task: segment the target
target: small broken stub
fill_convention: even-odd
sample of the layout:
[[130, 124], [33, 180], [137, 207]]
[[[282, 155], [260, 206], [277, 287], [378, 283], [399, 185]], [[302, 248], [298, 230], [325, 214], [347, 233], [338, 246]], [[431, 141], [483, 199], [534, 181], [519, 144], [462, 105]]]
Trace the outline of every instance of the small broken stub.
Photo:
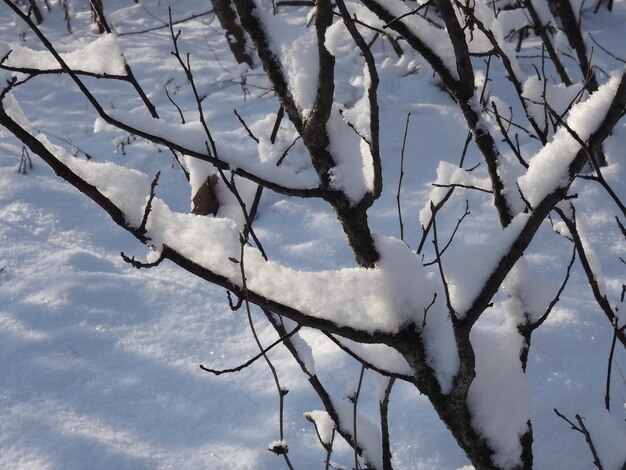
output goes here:
[[198, 190], [192, 200], [193, 206], [191, 213], [198, 215], [216, 215], [220, 205], [216, 193], [216, 187], [219, 181], [217, 174], [211, 174]]

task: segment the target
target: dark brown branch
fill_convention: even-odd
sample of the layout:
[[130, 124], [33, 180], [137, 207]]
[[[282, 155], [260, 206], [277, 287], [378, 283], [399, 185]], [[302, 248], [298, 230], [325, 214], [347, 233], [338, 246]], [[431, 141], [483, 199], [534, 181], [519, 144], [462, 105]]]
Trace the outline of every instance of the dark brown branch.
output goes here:
[[562, 419], [568, 423], [572, 429], [581, 433], [584, 435], [586, 442], [589, 447], [593, 457], [593, 462], [598, 470], [603, 470], [603, 467], [596, 449], [591, 436], [584, 423], [584, 418], [577, 414], [575, 417], [578, 425], [575, 424], [569, 419], [561, 413], [555, 408], [554, 409], [555, 414]]
[[389, 371], [381, 368], [373, 363], [365, 359], [354, 351], [342, 341], [336, 338], [333, 334], [325, 333], [326, 336], [341, 349], [361, 364], [367, 368], [372, 370], [384, 376], [392, 378], [397, 378], [405, 381], [412, 382], [412, 377], [408, 375]]
[[[454, 190], [453, 188], [450, 188], [444, 197], [440, 202], [435, 205], [430, 200], [431, 212], [431, 216], [428, 223], [426, 227], [422, 227], [422, 236], [416, 252], [418, 254], [422, 253], [423, 246], [432, 227], [433, 222], [434, 218], [438, 212], [442, 208], [452, 195]], [[434, 211], [432, 210], [434, 205]]]
[[400, 233], [400, 239], [404, 242], [404, 229], [402, 215], [400, 194], [404, 175], [404, 160], [405, 150], [409, 124], [411, 114], [410, 111], [407, 115], [402, 145], [400, 159], [400, 168], [398, 185], [396, 195], [396, 199], [398, 214]]
[[617, 56], [609, 51], [600, 44], [597, 41], [593, 36], [591, 32], [588, 33], [588, 34], [593, 43], [600, 49], [607, 54], [617, 61], [622, 62], [620, 63], [626, 64], [626, 60], [623, 59]]
[[498, 110], [496, 103], [492, 100], [492, 107], [496, 121], [503, 137], [505, 141], [520, 163], [523, 167], [528, 168], [528, 164], [523, 157], [519, 148], [519, 145], [515, 145], [511, 140], [508, 134], [508, 129], [506, 129], [502, 121], [501, 116]]
[[164, 260], [164, 256], [162, 252], [160, 253], [158, 258], [156, 261], [148, 263], [144, 263], [136, 260], [134, 256], [129, 258], [124, 252], [120, 252], [121, 257], [124, 261], [132, 266], [137, 269], [151, 268], [157, 266]]
[[461, 224], [466, 217], [472, 213], [469, 210], [469, 202], [466, 198], [465, 210], [463, 215], [458, 219], [454, 229], [448, 241], [445, 245], [441, 250], [435, 260], [430, 262], [424, 263], [424, 266], [429, 266], [439, 262], [440, 258], [445, 252], [451, 244]]
[[[274, 380], [279, 398], [279, 432], [281, 444], [284, 440], [284, 398], [288, 391], [282, 387], [276, 370], [260, 340], [255, 329], [248, 297], [247, 281], [245, 267], [245, 248], [247, 241], [242, 235], [240, 238], [240, 257], [239, 261], [242, 289], [242, 296], [244, 300], [248, 322], [255, 342], [267, 364], [270, 370]], [[277, 454], [282, 455], [289, 469], [294, 470], [289, 458], [288, 457], [288, 447], [282, 446], [269, 449]]]
[[[358, 444], [358, 432], [357, 419], [358, 413], [357, 409], [358, 405], [358, 401], [363, 380], [364, 373], [365, 369], [365, 365], [362, 365], [361, 368], [357, 387], [354, 395], [347, 397], [352, 401], [353, 407], [353, 432], [354, 442]], [[359, 453], [355, 444], [354, 449], [354, 454], [355, 470], [359, 470], [360, 467], [358, 457], [359, 457]]]
[[[572, 205], [572, 211], [573, 215], [570, 219], [561, 208], [555, 208], [555, 212], [557, 212], [567, 227], [569, 231], [578, 253], [580, 261], [587, 278], [596, 302], [612, 325], [616, 325], [618, 319], [613, 310], [607, 298], [600, 289], [594, 273], [589, 262], [585, 249], [576, 224], [576, 213]], [[626, 335], [623, 330], [616, 330], [618, 338], [624, 347], [626, 347]]]
[[504, 184], [498, 172], [499, 153], [496, 142], [486, 126], [482, 125], [482, 120], [478, 112], [471, 105], [474, 92], [474, 83], [473, 72], [465, 38], [465, 34], [458, 23], [455, 12], [449, 0], [438, 0], [437, 5], [446, 23], [455, 51], [458, 73], [461, 79], [456, 79], [440, 57], [430, 48], [402, 21], [391, 21], [396, 18], [377, 0], [363, 0], [364, 4], [383, 21], [404, 38], [410, 46], [423, 56], [440, 78], [442, 83], [457, 103], [462, 113], [486, 164], [493, 188], [494, 204], [497, 210], [502, 227], [506, 227], [513, 220], [513, 212], [505, 196]]
[[435, 304], [437, 296], [437, 292], [435, 292], [433, 296], [433, 298], [429, 305], [424, 309], [424, 315], [422, 323], [422, 329], [426, 327], [427, 317], [427, 315], [431, 307]]
[[455, 311], [452, 305], [449, 290], [448, 284], [445, 277], [442, 264], [441, 257], [441, 253], [439, 249], [436, 219], [435, 212], [435, 206], [431, 201], [431, 214], [433, 234], [433, 244], [435, 249], [436, 261], [443, 286], [447, 305], [449, 313], [454, 323], [458, 319]]
[[146, 233], [146, 226], [148, 219], [150, 213], [152, 208], [152, 204], [155, 194], [155, 189], [158, 183], [161, 173], [159, 169], [155, 175], [151, 184], [149, 196], [148, 200], [145, 207], [143, 217], [140, 225], [138, 229], [141, 232]]
[[258, 144], [259, 140], [252, 132], [236, 109], [233, 109], [234, 114], [236, 115], [239, 121], [247, 132], [250, 138], [253, 140]]
[[379, 109], [377, 95], [379, 80], [376, 64], [372, 52], [357, 29], [353, 18], [351, 18], [343, 0], [336, 0], [337, 6], [342, 16], [344, 24], [364, 57], [369, 75], [370, 83], [367, 90], [369, 107], [370, 134], [368, 142], [373, 163], [373, 198], [377, 199], [380, 195], [382, 191], [382, 170], [379, 141]]
[[[355, 449], [360, 456], [363, 450], [353, 438], [352, 434], [347, 426], [341, 421], [332, 401], [331, 395], [328, 392], [317, 376], [308, 369], [305, 363], [300, 357], [298, 352], [292, 342], [287, 338], [283, 343], [291, 353], [294, 358], [302, 370], [308, 378], [310, 384], [322, 402], [326, 410], [335, 424], [337, 432], [344, 438], [349, 445]], [[265, 314], [280, 336], [284, 336], [286, 332], [283, 324], [268, 310], [264, 310]]]
[[613, 336], [612, 340], [609, 354], [608, 358], [607, 371], [606, 385], [605, 392], [605, 406], [608, 412], [610, 409], [610, 393], [611, 377], [614, 353], [619, 329], [617, 323], [613, 325]]
[[139, 241], [146, 243], [148, 240], [142, 232], [137, 227], [133, 227], [127, 222], [125, 214], [108, 198], [101, 193], [99, 189], [92, 185], [76, 174], [67, 166], [60, 161], [36, 138], [23, 128], [7, 114], [2, 102], [0, 102], [0, 124], [8, 130], [24, 144], [34, 153], [40, 156], [44, 162], [48, 164], [58, 176], [65, 180], [95, 202], [109, 214], [115, 223], [124, 228], [134, 235]]
[[570, 0], [555, 0], [553, 3], [555, 7], [563, 29], [570, 45], [575, 51], [577, 56], [579, 65], [586, 85], [586, 89], [591, 93], [598, 89], [598, 83], [589, 59], [587, 55], [587, 51], [578, 21], [571, 5]]
[[388, 413], [390, 397], [392, 389], [395, 383], [395, 378], [390, 378], [384, 393], [383, 399], [379, 402], [379, 408], [381, 425], [382, 451], [382, 465], [383, 470], [393, 470], [392, 462], [392, 455], [391, 450], [388, 417]]
[[517, 326], [518, 331], [524, 340], [520, 354], [520, 359], [522, 364], [522, 368], [524, 372], [526, 371], [533, 332], [538, 328], [546, 321], [553, 309], [559, 301], [560, 297], [566, 286], [570, 278], [572, 268], [576, 259], [576, 248], [574, 245], [569, 263], [564, 278], [556, 294], [551, 301], [546, 310], [536, 322], [530, 322], [530, 319], [526, 313], [526, 323]]
[[211, 0], [214, 7], [215, 13], [221, 26], [224, 31], [228, 45], [233, 55], [239, 64], [246, 64], [250, 66], [254, 65], [252, 59], [246, 50], [246, 41], [244, 32], [237, 20], [237, 15], [232, 4], [232, 0]]
[[432, 186], [444, 188], [462, 188], [467, 189], [474, 190], [490, 194], [494, 193], [492, 192], [494, 191], [471, 185], [468, 185], [457, 183], [448, 184], [432, 183]]
[[571, 80], [568, 75], [548, 34], [551, 25], [543, 25], [539, 16], [533, 5], [531, 0], [525, 0], [524, 5], [530, 15], [532, 21], [532, 25], [535, 32], [542, 40], [548, 54], [553, 63], [562, 82], [567, 86], [571, 86], [572, 84]]

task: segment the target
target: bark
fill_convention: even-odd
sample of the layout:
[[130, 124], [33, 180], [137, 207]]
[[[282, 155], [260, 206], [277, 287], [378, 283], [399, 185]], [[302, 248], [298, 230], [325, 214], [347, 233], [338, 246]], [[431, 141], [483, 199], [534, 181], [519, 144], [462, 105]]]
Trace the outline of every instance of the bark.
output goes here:
[[104, 13], [102, 0], [90, 0], [91, 6], [91, 15], [93, 23], [96, 25], [100, 34], [103, 34], [106, 30], [104, 22]]
[[231, 0], [212, 0], [215, 13], [225, 33], [228, 44], [236, 60], [241, 64], [253, 65], [252, 59], [246, 50], [246, 44], [245, 33], [238, 22], [236, 13]]

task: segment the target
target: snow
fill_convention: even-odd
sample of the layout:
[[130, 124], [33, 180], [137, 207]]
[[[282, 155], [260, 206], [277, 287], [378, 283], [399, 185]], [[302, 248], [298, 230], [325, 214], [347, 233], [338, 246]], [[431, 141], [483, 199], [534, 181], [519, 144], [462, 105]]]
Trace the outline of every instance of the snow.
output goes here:
[[520, 436], [525, 432], [530, 415], [530, 394], [527, 379], [522, 370], [519, 356], [523, 340], [513, 325], [505, 325], [493, 331], [474, 331], [471, 337], [476, 356], [476, 375], [468, 394], [468, 403], [472, 416], [473, 426], [484, 435], [495, 452], [494, 462], [504, 468], [513, 468], [518, 465], [521, 453]]
[[623, 468], [623, 464], [626, 459], [626, 433], [616, 425], [612, 416], [606, 409], [597, 407], [583, 414], [583, 421], [585, 426], [589, 432], [602, 465], [604, 469], [618, 470]]
[[334, 422], [328, 413], [328, 412], [320, 410], [316, 410], [304, 413], [305, 418], [311, 421], [315, 424], [317, 432], [322, 443], [328, 445], [332, 443], [333, 433], [335, 426]]
[[451, 301], [453, 308], [462, 316], [471, 306], [473, 302], [479, 294], [485, 282], [491, 274], [495, 264], [509, 249], [511, 245], [524, 226], [528, 219], [528, 214], [518, 214], [507, 228], [496, 234], [492, 235], [487, 243], [476, 243], [467, 247], [463, 253], [455, 253], [450, 256], [450, 261], [445, 263], [445, 273], [448, 278]]
[[[61, 57], [70, 68], [95, 74], [106, 74], [122, 76], [126, 75], [124, 60], [115, 35], [111, 34], [103, 34], [88, 44], [70, 52], [60, 53]], [[11, 51], [4, 65], [11, 67], [27, 68], [41, 70], [59, 70], [60, 66], [52, 54], [45, 50], [34, 50], [15, 43], [0, 42], [0, 58]]]
[[[526, 199], [532, 206], [536, 206], [544, 198], [558, 188], [568, 183], [568, 169], [581, 147], [577, 141], [566, 128], [561, 127], [555, 134], [552, 140], [530, 160], [527, 173], [518, 179], [520, 188]], [[621, 79], [618, 75], [614, 75], [606, 84], [602, 86], [586, 100], [572, 107], [566, 121], [571, 130], [581, 139], [585, 141], [596, 131], [605, 117]]]
[[[442, 59], [445, 67], [452, 77], [457, 80], [459, 79], [453, 48], [450, 40], [444, 30], [429, 27], [429, 23], [419, 15], [410, 15], [400, 20], [410, 31], [415, 36], [429, 49]], [[378, 2], [382, 6], [393, 16], [397, 18], [412, 11], [410, 7], [403, 3], [395, 2], [391, 0], [383, 0]]]
[[507, 312], [514, 320], [515, 324], [520, 325], [524, 324], [528, 320], [533, 323], [539, 320], [546, 311], [557, 292], [559, 287], [555, 280], [542, 275], [541, 272], [532, 271], [527, 260], [523, 256], [510, 272], [507, 277], [503, 286], [509, 295], [506, 305]]
[[[16, 171], [23, 147], [3, 129], [0, 136], [0, 469], [280, 468], [284, 463], [267, 446], [289, 445], [289, 456], [297, 469], [317, 469], [326, 455], [305, 415], [313, 419], [324, 442], [329, 442], [334, 425], [296, 362], [280, 344], [268, 352], [285, 389], [284, 440], [280, 440], [277, 398], [272, 377], [262, 359], [235, 375], [210, 376], [197, 365], [227, 369], [258, 355], [242, 311], [231, 312], [223, 289], [208, 284], [165, 261], [153, 269], [136, 270], [122, 261], [119, 252], [154, 263], [164, 243], [241, 286], [239, 266], [242, 219], [237, 202], [227, 193], [220, 218], [189, 215], [189, 197], [213, 167], [185, 154], [182, 162], [192, 175], [189, 184], [168, 152], [142, 139], [130, 140], [122, 154], [113, 144], [129, 137], [97, 117], [67, 78], [48, 74], [29, 81], [4, 98], [5, 109], [65, 164], [122, 208], [130, 225], [139, 226], [155, 172], [162, 171], [147, 226], [148, 249], [113, 224], [99, 208], [58, 178], [36, 157], [25, 175]], [[422, 266], [435, 257], [430, 237], [419, 256], [414, 252], [430, 216], [430, 202], [439, 203], [449, 189], [433, 187], [432, 182], [489, 188], [489, 179], [479, 156], [471, 143], [462, 169], [457, 164], [467, 130], [455, 104], [433, 84], [432, 69], [410, 50], [399, 59], [379, 37], [372, 47], [380, 70], [381, 146], [385, 187], [368, 214], [380, 260], [374, 269], [358, 269], [332, 210], [321, 200], [286, 198], [265, 190], [254, 227], [271, 260], [265, 262], [252, 245], [243, 250], [248, 288], [317, 317], [365, 332], [393, 332], [412, 324], [424, 342], [428, 361], [444, 393], [450, 391], [460, 362], [437, 266]], [[515, 328], [526, 318], [537, 320], [558, 290], [571, 254], [572, 244], [545, 223], [472, 332], [478, 372], [469, 392], [473, 422], [494, 449], [498, 463], [509, 467], [519, 460], [519, 437], [532, 417], [536, 468], [585, 470], [593, 464], [583, 438], [554, 415], [553, 409], [583, 416], [606, 468], [620, 468], [625, 458], [624, 349], [615, 350], [610, 413], [602, 409], [612, 328], [597, 306], [578, 261], [559, 304], [533, 337], [526, 375], [519, 361], [522, 339]], [[273, 145], [269, 139], [278, 106], [260, 69], [235, 65], [215, 19], [209, 15], [181, 24], [181, 44], [189, 49], [207, 120], [223, 161], [290, 188], [312, 188], [320, 184], [302, 144], [298, 141], [279, 168], [276, 164], [297, 133], [285, 118]], [[111, 116], [153, 134], [171, 138], [184, 148], [204, 153], [206, 139], [186, 79], [171, 59], [167, 28], [135, 36], [95, 35], [88, 29], [89, 9], [73, 1], [75, 34], [67, 35], [59, 6], [55, 2], [42, 27], [72, 65], [93, 73], [124, 73], [121, 50], [163, 118], [152, 120], [127, 85], [84, 78]], [[468, 199], [470, 211], [442, 260], [454, 308], [462, 315], [528, 216], [520, 213], [506, 230], [499, 229], [490, 194], [457, 188], [436, 220], [441, 246], [447, 241]], [[371, 156], [367, 144], [347, 123], [369, 137], [367, 90], [369, 76], [338, 17], [325, 41], [337, 60], [335, 105], [329, 130], [337, 163], [334, 182], [357, 203], [372, 186]], [[394, 468], [451, 470], [472, 468], [425, 396], [399, 378], [394, 387], [389, 410]], [[571, 187], [583, 242], [602, 292], [623, 317], [620, 299], [625, 244], [615, 225], [616, 208], [604, 198], [597, 183], [580, 180]], [[280, 7], [278, 16], [265, 15], [297, 105], [306, 116], [313, 102], [317, 81], [314, 28], [305, 29], [309, 8]], [[514, 183], [517, 178], [525, 198], [534, 205], [561, 183], [579, 145], [560, 129], [545, 148], [520, 134], [522, 154], [533, 155], [527, 173], [510, 154], [500, 166], [514, 208], [524, 211]], [[353, 405], [344, 395], [355, 391], [360, 365], [325, 336], [305, 327], [291, 338], [307, 370], [325, 385], [348, 433], [352, 434]], [[207, 8], [200, 0], [181, 2], [111, 0], [106, 6], [112, 27], [120, 33], [162, 25], [170, 3], [176, 20]], [[360, 391], [356, 432], [369, 462], [380, 463], [379, 402], [389, 379], [367, 369]], [[0, 55], [14, 49], [6, 64], [58, 68], [36, 39], [0, 5]], [[585, 139], [598, 127], [619, 81], [600, 76], [601, 89], [575, 106], [563, 119]], [[375, 366], [402, 376], [413, 372], [400, 353], [382, 344], [359, 344], [336, 335], [337, 342]], [[623, 57], [624, 2], [614, 2], [614, 14], [582, 15], [594, 25], [594, 36]], [[605, 176], [620, 198], [626, 193], [623, 159], [626, 129], [622, 123], [607, 141]], [[455, 77], [454, 57], [447, 35], [414, 14], [401, 20], [442, 56]], [[487, 93], [516, 123], [524, 113], [494, 60]], [[399, 240], [396, 195], [404, 122], [411, 111], [401, 194], [405, 241]], [[581, 85], [565, 88], [549, 77], [548, 101], [560, 113]], [[502, 11], [492, 25], [499, 41], [525, 20], [519, 11]], [[335, 468], [352, 468], [354, 453], [337, 433], [331, 457]], [[527, 97], [537, 99], [543, 89], [527, 59], [519, 59]], [[253, 320], [265, 347], [278, 339], [262, 313], [253, 309]], [[236, 179], [248, 208], [257, 185]], [[232, 114], [236, 108], [261, 142], [253, 142]], [[360, 19], [382, 27], [362, 5], [350, 5]], [[165, 86], [188, 117], [186, 125], [162, 92]], [[396, 14], [409, 11], [410, 5], [382, 2]], [[615, 69], [621, 66], [597, 49], [594, 54]], [[485, 81], [482, 59], [476, 59], [477, 77]], [[567, 237], [565, 226], [553, 218], [554, 228]], [[478, 33], [472, 51], [485, 49]], [[292, 331], [296, 323], [283, 318], [285, 330]], [[88, 162], [75, 146], [94, 156]], [[362, 28], [367, 42], [375, 34]], [[554, 44], [565, 45], [559, 32]]]
[[362, 456], [366, 462], [370, 462], [379, 469], [382, 465], [382, 454], [380, 446], [381, 439], [379, 427], [367, 419], [357, 408], [355, 420], [353, 404], [345, 400], [341, 400], [336, 397], [331, 396], [331, 400], [334, 407], [342, 422], [348, 425], [344, 430], [354, 438], [354, 429], [352, 425], [354, 419], [356, 422], [356, 439], [363, 452]]
[[290, 92], [302, 116], [306, 118], [313, 109], [318, 85], [318, 75], [319, 71], [316, 29], [312, 27], [303, 35], [299, 24], [291, 24], [283, 18], [272, 14], [262, 9], [257, 9], [255, 14], [264, 26], [266, 35], [269, 36], [272, 49], [276, 53], [285, 73]]

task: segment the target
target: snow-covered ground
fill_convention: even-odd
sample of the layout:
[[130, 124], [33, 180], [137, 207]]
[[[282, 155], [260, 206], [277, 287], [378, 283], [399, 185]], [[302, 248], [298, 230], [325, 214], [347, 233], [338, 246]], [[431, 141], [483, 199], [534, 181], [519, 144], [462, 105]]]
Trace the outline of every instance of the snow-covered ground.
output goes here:
[[[0, 469], [245, 469], [280, 469], [285, 463], [266, 448], [278, 438], [278, 399], [270, 372], [263, 360], [234, 375], [210, 376], [198, 367], [225, 368], [240, 364], [257, 353], [244, 313], [230, 311], [224, 289], [215, 287], [167, 262], [148, 270], [136, 270], [123, 261], [119, 252], [144, 260], [148, 249], [114, 224], [100, 208], [57, 177], [34, 155], [25, 175], [17, 172], [23, 146], [5, 130], [0, 128]], [[596, 430], [605, 430], [605, 455], [618, 455], [626, 445], [626, 353], [618, 344], [613, 361], [611, 422], [603, 412], [611, 327], [595, 303], [582, 269], [577, 264], [560, 303], [534, 336], [528, 368], [536, 469], [589, 469], [594, 464], [583, 437], [555, 415], [554, 407], [570, 418], [581, 413]], [[452, 101], [433, 83], [431, 70], [410, 54], [398, 61], [388, 49], [389, 58], [381, 66], [382, 145], [386, 171], [383, 197], [373, 206], [369, 220], [379, 235], [399, 235], [395, 196], [406, 113], [411, 112], [402, 195], [405, 240], [414, 248], [420, 240], [419, 213], [435, 179], [439, 159], [457, 163], [465, 138], [464, 122]], [[34, 128], [47, 132], [50, 140], [84, 160], [86, 151], [94, 161], [111, 161], [141, 170], [150, 176], [162, 170], [158, 195], [177, 211], [189, 211], [189, 189], [170, 153], [106, 126], [94, 135], [95, 114], [68, 79], [55, 76], [36, 78], [15, 93]], [[253, 121], [279, 108], [260, 69], [243, 72], [233, 61], [213, 14], [182, 23], [181, 49], [189, 50], [211, 130], [236, 142], [248, 139], [232, 110]], [[137, 35], [123, 34], [162, 25], [171, 2], [174, 20], [207, 10], [207, 1], [181, 2], [114, 0], [103, 2], [123, 53], [166, 121], [179, 122], [178, 110], [167, 101], [164, 88], [179, 102], [190, 103], [191, 93], [171, 54], [171, 41], [166, 27]], [[255, 227], [272, 261], [311, 271], [354, 266], [354, 261], [331, 210], [320, 201], [280, 199], [266, 191]], [[390, 426], [395, 469], [445, 470], [462, 468], [468, 462], [426, 399], [409, 386], [398, 384], [391, 397]], [[285, 432], [291, 459], [297, 469], [323, 468], [325, 453], [304, 413], [323, 408], [293, 358], [279, 347], [269, 353], [289, 394], [285, 397]], [[599, 188], [581, 188], [579, 194], [588, 234], [601, 263], [609, 296], [617, 306], [626, 270], [616, 257], [626, 258], [626, 241], [618, 237], [611, 209], [599, 207]], [[308, 329], [301, 334], [314, 347], [316, 371], [336, 396], [346, 397], [358, 379], [360, 366], [325, 337]], [[545, 227], [525, 255], [534, 272], [560, 283], [569, 260], [570, 244]], [[471, 212], [450, 251], [450, 257], [464, 257], [478, 244], [493, 241], [497, 227], [489, 196], [473, 198]], [[89, 13], [82, 2], [75, 1], [74, 35], [67, 35], [60, 7], [55, 2], [42, 27], [62, 50], [72, 50], [96, 39], [88, 30]], [[624, 150], [626, 127], [621, 124], [606, 145], [610, 166], [604, 174], [625, 201]], [[615, 0], [615, 11], [589, 20], [615, 55], [626, 56], [623, 37], [611, 35], [626, 18], [626, 4]], [[5, 50], [2, 41], [42, 49], [34, 35], [2, 4], [0, 8], [0, 52]], [[111, 109], [139, 106], [130, 87], [87, 78], [87, 82]], [[358, 409], [375, 420], [378, 411], [376, 374], [367, 370]], [[440, 229], [449, 232], [463, 212], [465, 196], [452, 198]], [[262, 314], [255, 313], [255, 324], [265, 345], [277, 338]], [[353, 462], [350, 449], [337, 440], [332, 461], [349, 467]], [[505, 313], [496, 311], [480, 320], [482, 330], [498, 329], [505, 322]], [[344, 83], [345, 102], [355, 99], [353, 85]], [[255, 130], [268, 133], [274, 121], [270, 118]], [[292, 166], [304, 158], [295, 147]], [[470, 148], [468, 158], [478, 163], [478, 152]], [[461, 265], [472, 271], [475, 256]]]

